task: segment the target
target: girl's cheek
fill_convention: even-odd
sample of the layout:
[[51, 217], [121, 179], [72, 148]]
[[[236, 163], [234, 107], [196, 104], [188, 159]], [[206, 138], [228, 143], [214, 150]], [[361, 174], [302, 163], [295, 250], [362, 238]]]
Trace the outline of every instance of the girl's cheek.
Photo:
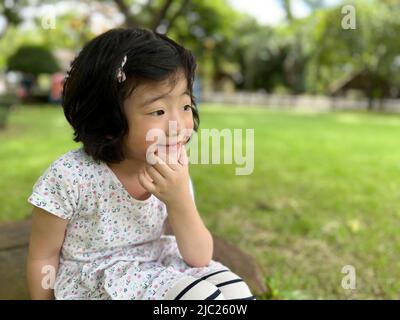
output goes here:
[[185, 127], [189, 129], [193, 128], [194, 126], [194, 119], [193, 114], [188, 114], [185, 119]]
[[194, 121], [192, 120], [188, 122], [186, 126], [186, 128], [192, 130], [194, 127]]

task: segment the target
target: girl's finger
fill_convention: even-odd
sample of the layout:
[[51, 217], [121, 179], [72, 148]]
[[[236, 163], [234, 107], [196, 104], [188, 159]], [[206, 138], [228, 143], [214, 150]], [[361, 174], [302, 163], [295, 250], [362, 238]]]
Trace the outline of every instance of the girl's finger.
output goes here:
[[158, 184], [164, 181], [165, 181], [165, 179], [154, 167], [150, 166], [146, 166], [145, 172], [148, 174], [155, 184]]
[[154, 182], [152, 178], [148, 173], [145, 167], [143, 170], [144, 175], [150, 182]]
[[173, 160], [172, 158], [172, 161], [168, 163], [166, 163], [171, 169], [175, 171], [180, 167], [179, 160], [178, 158], [174, 158]]
[[174, 170], [159, 157], [156, 154], [155, 156], [156, 162], [152, 167], [154, 168], [166, 179], [172, 175]]
[[142, 170], [139, 174], [138, 178], [139, 182], [142, 186], [144, 188], [149, 192], [152, 193], [154, 193], [155, 189], [155, 187], [154, 183], [149, 180], [150, 179], [146, 177], [144, 172]]

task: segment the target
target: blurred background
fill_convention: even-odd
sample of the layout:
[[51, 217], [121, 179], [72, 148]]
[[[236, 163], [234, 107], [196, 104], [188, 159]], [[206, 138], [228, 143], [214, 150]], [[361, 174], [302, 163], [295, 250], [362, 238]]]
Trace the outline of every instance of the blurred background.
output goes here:
[[[30, 217], [31, 208], [27, 201], [33, 185], [49, 164], [62, 154], [80, 146], [72, 141], [72, 131], [64, 117], [60, 103], [63, 80], [72, 60], [86, 41], [114, 27], [142, 26], [164, 33], [193, 51], [198, 61], [198, 71], [194, 88], [199, 104], [201, 128], [250, 128], [255, 130], [254, 172], [247, 176], [236, 176], [232, 165], [192, 165], [190, 169], [195, 188], [197, 205], [211, 231], [235, 243], [254, 257], [266, 271], [265, 282], [272, 290], [264, 299], [400, 299], [400, 235], [400, 221], [400, 52], [400, 2], [395, 0], [134, 0], [74, 1], [2, 0], [0, 7], [0, 222], [18, 221]], [[356, 287], [351, 289], [342, 286], [345, 265], [353, 266], [356, 273]]]

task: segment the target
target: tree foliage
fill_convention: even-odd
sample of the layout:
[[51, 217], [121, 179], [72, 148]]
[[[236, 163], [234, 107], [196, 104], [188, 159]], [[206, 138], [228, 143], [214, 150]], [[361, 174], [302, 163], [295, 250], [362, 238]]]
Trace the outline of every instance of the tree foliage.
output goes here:
[[[6, 56], [10, 56], [19, 46], [27, 44], [51, 48], [67, 48], [77, 51], [88, 40], [97, 35], [89, 27], [93, 13], [100, 14], [107, 18], [108, 9], [112, 4], [124, 17], [124, 26], [137, 26], [149, 28], [168, 35], [192, 50], [196, 56], [199, 63], [199, 74], [215, 86], [222, 79], [227, 77], [233, 81], [238, 89], [254, 90], [263, 89], [269, 92], [282, 91], [293, 93], [311, 92], [329, 94], [333, 85], [353, 75], [364, 71], [374, 77], [388, 80], [394, 88], [400, 88], [400, 42], [396, 39], [400, 32], [400, 2], [396, 0], [355, 0], [351, 2], [356, 10], [357, 29], [348, 31], [342, 27], [343, 14], [341, 10], [347, 0], [334, 7], [329, 7], [326, 0], [301, 0], [310, 10], [309, 17], [297, 18], [292, 11], [294, 0], [280, 0], [281, 5], [286, 13], [286, 21], [274, 27], [260, 25], [254, 18], [233, 9], [227, 0], [104, 0], [93, 1], [85, 0], [80, 2], [90, 9], [85, 13], [73, 11], [57, 16], [57, 28], [53, 30], [43, 30], [37, 18], [33, 29], [26, 31], [19, 28], [20, 16], [19, 12], [24, 6], [34, 3], [38, 6], [49, 1], [20, 0], [22, 1], [8, 1], [12, 6], [0, 5], [0, 12], [6, 19], [8, 26], [0, 44], [0, 66], [4, 66]], [[384, 94], [376, 91], [375, 96]], [[375, 86], [371, 78], [371, 86]]]
[[50, 50], [44, 47], [38, 46], [33, 46], [27, 45], [19, 48], [14, 54], [9, 57], [7, 62], [8, 70], [17, 71], [37, 76], [37, 75], [45, 73], [50, 74], [54, 73], [60, 70], [60, 68], [55, 58]]

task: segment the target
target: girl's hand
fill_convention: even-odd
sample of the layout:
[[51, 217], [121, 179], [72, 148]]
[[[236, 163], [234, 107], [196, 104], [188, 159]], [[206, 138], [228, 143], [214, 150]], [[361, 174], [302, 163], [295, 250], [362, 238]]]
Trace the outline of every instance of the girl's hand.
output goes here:
[[153, 194], [168, 206], [191, 198], [189, 187], [189, 179], [188, 160], [185, 147], [183, 146], [177, 164], [168, 164], [155, 154], [152, 155], [155, 157], [155, 164], [151, 165], [147, 164], [144, 170], [139, 173], [139, 182], [147, 191]]

